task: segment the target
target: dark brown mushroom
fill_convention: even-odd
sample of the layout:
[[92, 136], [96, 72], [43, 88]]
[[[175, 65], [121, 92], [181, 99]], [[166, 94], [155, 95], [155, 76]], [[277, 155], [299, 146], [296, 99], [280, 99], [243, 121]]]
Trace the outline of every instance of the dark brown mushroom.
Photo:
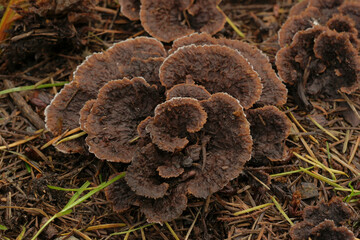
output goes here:
[[150, 134], [153, 143], [162, 150], [172, 152], [181, 150], [190, 142], [187, 138], [188, 134], [200, 131], [203, 127], [206, 121], [207, 115], [206, 113], [197, 100], [192, 98], [173, 98], [157, 106], [155, 110], [155, 115], [152, 121], [147, 125], [146, 129]]
[[346, 2], [338, 8], [340, 13], [349, 17], [352, 18], [355, 23], [355, 27], [356, 27], [359, 34], [358, 38], [359, 37], [360, 39], [360, 3], [356, 1], [350, 2], [352, 1], [348, 1]]
[[223, 29], [226, 21], [226, 16], [221, 10], [217, 8], [217, 5], [220, 4], [221, 0], [196, 0], [194, 4], [192, 4], [188, 10], [189, 14], [189, 21], [192, 28], [199, 32], [204, 32], [208, 33], [212, 35]]
[[313, 206], [307, 207], [304, 210], [304, 220], [314, 225], [317, 225], [327, 219], [329, 220], [333, 220], [336, 226], [338, 226], [345, 223], [348, 219], [350, 219], [352, 215], [352, 211], [342, 202], [340, 198], [333, 197], [328, 203], [322, 202], [320, 202], [317, 206]]
[[231, 180], [237, 177], [240, 173], [246, 161], [250, 160], [252, 147], [252, 140], [250, 136], [250, 131], [249, 124], [245, 117], [242, 107], [236, 99], [225, 93], [215, 93], [207, 100], [200, 101], [208, 115], [208, 118], [203, 130], [203, 135], [201, 139], [202, 162], [199, 168], [194, 169], [194, 177], [188, 181], [188, 191], [195, 196], [205, 198], [209, 195], [221, 189]]
[[210, 93], [222, 92], [226, 92], [240, 100], [241, 104], [244, 108], [249, 108], [260, 98], [262, 86], [258, 75], [244, 57], [237, 51], [228, 47], [215, 45], [201, 46], [190, 45], [180, 48], [173, 54], [166, 58], [160, 69], [160, 81], [168, 90], [177, 84], [194, 82], [196, 84], [204, 86]]
[[151, 115], [156, 105], [161, 102], [161, 98], [155, 86], [151, 86], [142, 78], [134, 78], [131, 80], [125, 78], [122, 80], [115, 80], [110, 82], [100, 89], [98, 96], [86, 121], [86, 127], [88, 134], [86, 141], [89, 147], [89, 151], [95, 154], [98, 158], [118, 162], [131, 162], [135, 148], [136, 150], [136, 145], [132, 144], [132, 140], [137, 136], [137, 127], [139, 123], [147, 117]]
[[211, 37], [211, 35], [204, 33], [199, 34], [195, 33], [188, 36], [180, 38], [174, 42], [172, 48], [168, 53], [174, 53], [179, 47], [187, 46], [192, 44], [199, 45], [221, 45], [229, 47], [236, 50], [240, 52], [243, 57], [251, 64], [253, 68], [258, 74], [261, 79], [263, 86], [261, 97], [257, 104], [266, 105], [282, 105], [286, 103], [287, 95], [287, 90], [285, 86], [276, 74], [271, 65], [267, 56], [261, 51], [257, 48], [247, 43], [236, 40], [224, 39], [216, 39]]
[[289, 16], [293, 16], [301, 14], [304, 10], [308, 7], [309, 3], [310, 0], [303, 0], [299, 2], [293, 6], [291, 8], [289, 12]]
[[119, 1], [121, 8], [121, 13], [126, 17], [131, 20], [139, 20], [140, 18], [139, 14], [140, 10], [140, 0], [121, 0]]
[[187, 24], [183, 22], [182, 16], [183, 12], [189, 8], [193, 1], [194, 0], [141, 0], [141, 4], [140, 17], [142, 25], [147, 32], [152, 36], [162, 41], [166, 42], [170, 42], [174, 40], [179, 37], [185, 36], [194, 32]]
[[340, 14], [335, 14], [327, 23], [328, 28], [337, 32], [346, 34], [349, 38], [350, 41], [353, 45], [357, 50], [360, 44], [360, 40], [358, 38], [358, 32], [356, 28], [356, 25], [352, 18], [348, 16]]
[[308, 222], [304, 221], [303, 221], [296, 224], [291, 227], [289, 233], [292, 240], [308, 240], [311, 234], [311, 232], [314, 227], [314, 225]]
[[[57, 136], [60, 135], [66, 131], [74, 129], [79, 127], [79, 113], [82, 107], [85, 102], [94, 97], [86, 91], [81, 90], [77, 87], [75, 82], [70, 82], [72, 83], [66, 85], [54, 98], [49, 106], [45, 110], [45, 116], [46, 128], [52, 133]], [[75, 141], [69, 141], [65, 142], [55, 145], [57, 149], [63, 152], [68, 153], [86, 153], [85, 141], [84, 137], [78, 139]]]
[[284, 159], [286, 155], [287, 149], [284, 142], [290, 133], [291, 125], [290, 121], [285, 114], [273, 106], [267, 106], [255, 109], [251, 109], [247, 111], [247, 118], [250, 124], [251, 131], [251, 135], [253, 139], [254, 143], [253, 147], [252, 158], [257, 162], [264, 162], [263, 158], [264, 159], [268, 159], [271, 161], [280, 161]]
[[166, 99], [168, 100], [177, 97], [188, 97], [193, 98], [199, 100], [203, 100], [207, 99], [211, 97], [211, 95], [203, 86], [192, 84], [182, 83], [184, 84], [180, 84], [176, 85], [170, 89], [166, 92]]
[[[158, 69], [163, 57], [167, 55], [162, 43], [155, 39], [145, 37], [133, 38], [116, 44], [105, 52], [91, 55], [80, 65], [74, 73], [74, 81], [56, 96], [45, 113], [47, 115], [46, 120], [48, 128], [54, 135], [61, 135], [65, 130], [70, 130], [79, 126], [80, 111], [86, 102], [91, 99], [95, 99], [100, 88], [109, 81], [117, 79], [122, 79], [125, 73], [130, 78], [140, 76], [139, 74], [145, 75], [151, 82], [160, 86], [158, 79]], [[59, 150], [69, 153], [78, 152], [86, 152], [84, 143], [84, 137], [80, 138], [56, 145]]]
[[345, 227], [336, 227], [333, 221], [331, 220], [326, 220], [321, 223], [312, 229], [311, 234], [310, 236], [312, 240], [325, 240], [323, 239], [330, 240], [355, 240], [354, 234], [349, 230]]

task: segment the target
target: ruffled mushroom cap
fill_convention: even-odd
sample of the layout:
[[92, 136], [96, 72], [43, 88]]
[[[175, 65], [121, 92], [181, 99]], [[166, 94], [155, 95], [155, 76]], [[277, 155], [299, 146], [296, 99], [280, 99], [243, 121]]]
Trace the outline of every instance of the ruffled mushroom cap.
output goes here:
[[196, 99], [188, 98], [173, 98], [157, 106], [155, 110], [155, 115], [152, 121], [147, 125], [146, 129], [150, 134], [153, 143], [157, 145], [158, 148], [164, 151], [175, 152], [183, 149], [189, 142], [187, 138], [188, 134], [200, 131], [205, 123], [206, 122], [207, 114]]
[[236, 40], [224, 39], [218, 39], [212, 38], [209, 34], [203, 33], [199, 34], [195, 33], [188, 36], [179, 39], [174, 42], [172, 48], [168, 53], [174, 53], [179, 47], [187, 46], [192, 44], [199, 45], [221, 45], [229, 47], [236, 50], [240, 52], [243, 57], [248, 61], [253, 68], [258, 74], [261, 79], [263, 86], [261, 97], [257, 104], [266, 105], [282, 105], [286, 103], [287, 95], [287, 90], [285, 86], [276, 74], [271, 65], [267, 56], [264, 54], [257, 48], [247, 43]]
[[207, 113], [208, 118], [203, 130], [203, 137], [201, 138], [202, 160], [201, 167], [195, 169], [194, 178], [188, 182], [188, 191], [195, 196], [205, 198], [209, 195], [221, 189], [231, 180], [237, 177], [240, 173], [246, 161], [250, 160], [252, 147], [252, 142], [249, 125], [245, 117], [242, 107], [236, 99], [225, 93], [215, 93], [207, 100], [201, 101], [201, 104]]
[[189, 8], [193, 1], [194, 0], [141, 0], [140, 18], [142, 25], [147, 32], [152, 36], [162, 41], [166, 42], [170, 42], [174, 40], [179, 37], [185, 36], [194, 32], [186, 23], [182, 17], [183, 12]]
[[258, 74], [261, 80], [263, 87], [260, 99], [255, 103], [263, 105], [282, 105], [286, 103], [287, 99], [287, 91], [286, 87], [276, 74], [267, 56], [260, 50], [254, 46], [247, 43], [236, 40], [227, 39], [218, 39], [218, 44], [233, 48], [234, 49], [239, 51], [244, 58], [250, 63], [253, 68]]
[[[66, 131], [79, 127], [79, 113], [83, 105], [87, 100], [92, 98], [93, 96], [84, 91], [81, 90], [77, 87], [75, 82], [70, 82], [72, 83], [66, 85], [54, 98], [50, 104], [45, 110], [45, 116], [46, 128], [52, 133], [57, 136], [60, 135]], [[55, 145], [58, 150], [62, 152], [69, 153], [86, 153], [85, 142], [85, 138], [79, 138], [74, 141], [69, 141], [65, 142]]]
[[139, 14], [140, 10], [140, 0], [121, 0], [119, 1], [121, 8], [121, 13], [126, 17], [131, 20], [139, 20], [140, 18]]
[[351, 218], [352, 214], [351, 210], [342, 202], [340, 198], [332, 198], [328, 203], [322, 202], [315, 206], [306, 207], [304, 210], [304, 220], [315, 225], [317, 225], [327, 219], [329, 220], [333, 220], [336, 226], [337, 225], [338, 226], [344, 223], [350, 218]]
[[290, 134], [291, 124], [290, 120], [286, 116], [285, 114], [273, 106], [266, 106], [264, 107], [255, 109], [251, 109], [247, 111], [247, 118], [250, 124], [251, 132], [252, 137], [254, 142], [252, 156], [255, 160], [268, 159], [272, 161], [279, 161], [284, 159], [286, 155], [286, 151], [285, 140], [288, 136]]
[[[359, 34], [360, 32], [360, 3], [356, 1], [352, 2], [348, 1], [346, 2], [338, 8], [340, 13], [349, 17], [352, 18], [355, 23], [355, 27], [357, 28]], [[360, 36], [359, 37], [360, 39]]]
[[190, 15], [189, 17], [189, 21], [192, 28], [199, 32], [205, 32], [212, 35], [218, 32], [223, 29], [226, 21], [226, 16], [221, 10], [217, 8], [217, 5], [220, 4], [221, 0], [196, 0], [194, 4], [192, 4], [188, 11]]
[[353, 233], [344, 227], [338, 227], [350, 218], [351, 218], [352, 214], [351, 210], [338, 198], [332, 198], [328, 203], [322, 202], [315, 206], [306, 207], [304, 210], [304, 221], [298, 223], [293, 226], [290, 230], [290, 235], [293, 240], [306, 240], [310, 237], [317, 240], [328, 239], [340, 240], [344, 239], [349, 240], [355, 239]]
[[327, 23], [328, 28], [337, 32], [346, 34], [349, 38], [350, 42], [353, 44], [356, 49], [358, 49], [360, 42], [358, 38], [358, 32], [356, 28], [355, 21], [354, 23], [353, 19], [348, 16], [345, 16], [341, 14], [335, 14]]
[[311, 239], [316, 240], [324, 240], [322, 239], [331, 240], [355, 240], [355, 237], [353, 233], [345, 227], [336, 227], [333, 221], [329, 220], [325, 220], [325, 221], [321, 223], [317, 226], [312, 229], [311, 234]]
[[313, 7], [309, 7], [305, 11], [298, 15], [293, 16], [288, 18], [279, 31], [278, 35], [280, 47], [282, 48], [290, 45], [291, 44], [296, 33], [302, 30], [307, 30], [305, 29], [311, 28], [316, 25], [314, 21], [316, 21], [317, 17], [321, 15], [319, 9]]
[[193, 98], [199, 100], [205, 100], [211, 97], [211, 95], [203, 86], [192, 84], [182, 83], [184, 84], [180, 84], [176, 85], [170, 89], [166, 92], [166, 100], [167, 100], [178, 97], [188, 97]]
[[[69, 85], [65, 86], [63, 90], [56, 96], [45, 112], [48, 129], [55, 135], [59, 135], [68, 130], [79, 127], [80, 111], [87, 101], [96, 98], [99, 90], [103, 85], [112, 80], [118, 79], [122, 79], [125, 73], [129, 78], [145, 75], [153, 84], [160, 86], [159, 82], [158, 71], [160, 63], [167, 54], [161, 42], [153, 38], [139, 37], [134, 39], [130, 39], [116, 44], [105, 52], [100, 53], [96, 53], [88, 57], [77, 69], [74, 73], [74, 81]], [[80, 152], [82, 153], [86, 152], [84, 137], [80, 138], [56, 145], [59, 150], [68, 153]]]
[[88, 134], [86, 141], [89, 147], [89, 151], [93, 153], [100, 159], [105, 159], [109, 161], [120, 162], [131, 162], [134, 150], [137, 146], [131, 143], [134, 138], [137, 137], [137, 127], [139, 123], [147, 117], [151, 115], [156, 105], [160, 103], [161, 99], [155, 86], [151, 86], [142, 78], [134, 78], [131, 80], [125, 78], [122, 80], [115, 80], [110, 82], [100, 89], [98, 97], [91, 110], [86, 122], [86, 127]]
[[262, 86], [257, 73], [253, 70], [251, 66], [241, 54], [237, 51], [228, 47], [215, 45], [205, 46], [201, 46], [190, 45], [181, 48], [167, 58], [160, 68], [160, 81], [168, 90], [177, 84], [193, 82], [196, 84], [204, 86], [210, 93], [222, 92], [226, 92], [238, 99], [244, 108], [249, 108], [260, 98]]

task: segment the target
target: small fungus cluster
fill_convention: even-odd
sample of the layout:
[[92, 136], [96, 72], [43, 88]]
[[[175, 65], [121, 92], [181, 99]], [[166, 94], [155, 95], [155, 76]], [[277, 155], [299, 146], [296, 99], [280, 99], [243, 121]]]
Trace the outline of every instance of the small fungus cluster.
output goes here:
[[180, 37], [188, 35], [194, 32], [205, 32], [212, 35], [223, 29], [226, 19], [224, 13], [216, 7], [222, 0], [120, 0], [121, 12], [123, 15], [131, 20], [141, 20], [141, 23], [145, 30], [152, 36], [164, 42], [170, 42]]
[[360, 31], [360, 3], [351, 1], [341, 0], [303, 0], [291, 9], [289, 17], [279, 32], [279, 43], [281, 48], [276, 57], [276, 65], [280, 76], [286, 83], [296, 86], [298, 96], [307, 108], [311, 106], [307, 98], [308, 95], [315, 96], [322, 98], [334, 98], [339, 96], [339, 92], [348, 94], [352, 93], [360, 87], [360, 57], [358, 56]]
[[325, 239], [334, 240], [354, 240], [355, 238], [352, 232], [342, 225], [351, 218], [352, 214], [351, 210], [338, 198], [333, 198], [328, 203], [322, 202], [315, 206], [306, 207], [304, 210], [304, 221], [298, 223], [293, 226], [290, 230], [290, 235], [293, 240], [307, 240], [311, 238], [313, 240], [321, 240]]
[[116, 44], [105, 52], [92, 54], [77, 69], [74, 74], [74, 80], [63, 88], [46, 109], [46, 123], [49, 130], [55, 135], [62, 135], [68, 130], [79, 127], [87, 133], [86, 137], [58, 144], [57, 148], [62, 151], [83, 153], [89, 151], [100, 159], [115, 162], [129, 163], [125, 179], [114, 183], [106, 189], [106, 196], [113, 204], [115, 211], [124, 211], [133, 205], [139, 206], [149, 222], [159, 222], [168, 221], [180, 216], [186, 207], [188, 195], [204, 198], [221, 189], [240, 174], [245, 163], [251, 159], [265, 159], [276, 161], [284, 159], [286, 148], [284, 143], [290, 131], [290, 124], [285, 114], [275, 107], [286, 103], [287, 90], [272, 68], [266, 56], [259, 50], [246, 43], [233, 40], [212, 38], [208, 33], [194, 34], [175, 40], [172, 48], [167, 53], [160, 41], [152, 38], [140, 37], [124, 41]]

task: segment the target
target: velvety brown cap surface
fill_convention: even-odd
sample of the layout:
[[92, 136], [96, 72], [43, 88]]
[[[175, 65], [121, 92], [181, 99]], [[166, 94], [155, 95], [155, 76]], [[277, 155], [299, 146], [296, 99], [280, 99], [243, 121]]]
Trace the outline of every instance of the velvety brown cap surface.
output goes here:
[[166, 99], [168, 100], [177, 97], [188, 97], [193, 98], [199, 100], [205, 100], [211, 97], [211, 94], [202, 86], [193, 84], [189, 84], [183, 83], [185, 84], [180, 84], [176, 85], [170, 89], [166, 92]]
[[226, 17], [224, 13], [219, 9], [218, 10], [217, 6], [222, 0], [196, 0], [194, 4], [192, 4], [188, 10], [189, 14], [189, 21], [192, 28], [199, 32], [204, 32], [208, 33], [212, 35], [218, 32], [223, 29], [226, 21]]
[[153, 143], [155, 144], [162, 150], [172, 152], [178, 151], [184, 148], [189, 142], [186, 137], [189, 133], [193, 133], [201, 130], [206, 121], [207, 115], [197, 99], [187, 98], [173, 98], [157, 106], [155, 110], [155, 115], [152, 121], [147, 125], [146, 130], [150, 133]]
[[93, 99], [86, 102], [83, 107], [80, 111], [80, 117], [79, 121], [80, 125], [80, 128], [86, 132], [87, 132], [86, 128], [86, 124], [89, 113], [90, 114], [92, 107], [96, 101], [97, 100]]
[[238, 99], [244, 108], [249, 108], [260, 98], [262, 87], [257, 73], [253, 70], [251, 66], [239, 52], [233, 49], [223, 46], [212, 45], [206, 46], [200, 46], [190, 45], [179, 49], [173, 54], [166, 58], [160, 69], [160, 82], [169, 89], [178, 84], [189, 82], [204, 86], [210, 93], [222, 92], [226, 92]]
[[310, 0], [303, 0], [301, 1], [296, 4], [292, 6], [289, 12], [289, 16], [293, 16], [298, 15], [304, 11], [308, 6]]
[[195, 196], [205, 198], [210, 194], [222, 189], [229, 181], [237, 177], [240, 173], [245, 162], [249, 160], [251, 156], [252, 142], [250, 134], [249, 124], [245, 117], [242, 107], [236, 99], [225, 93], [215, 93], [210, 99], [200, 102], [208, 115], [208, 119], [203, 129], [204, 135], [201, 140], [202, 154], [202, 159], [201, 168], [195, 169], [196, 173], [194, 178], [189, 181], [188, 186], [188, 191]]
[[86, 126], [88, 133], [86, 141], [89, 146], [89, 151], [94, 153], [98, 158], [118, 162], [130, 162], [133, 156], [136, 146], [130, 142], [137, 136], [137, 127], [139, 123], [147, 117], [151, 115], [156, 105], [161, 102], [161, 98], [158, 93], [156, 87], [150, 85], [142, 78], [134, 78], [131, 80], [125, 79], [112, 81], [107, 84], [100, 90], [97, 98], [87, 119]]
[[286, 151], [285, 140], [290, 133], [291, 125], [290, 121], [285, 114], [273, 106], [267, 106], [255, 109], [251, 109], [247, 111], [247, 118], [251, 126], [251, 135], [254, 142], [252, 156], [253, 158], [258, 159], [266, 158], [273, 161], [279, 161], [284, 159]]
[[311, 234], [311, 232], [314, 227], [315, 226], [311, 223], [304, 221], [302, 221], [292, 226], [289, 233], [292, 240], [308, 240]]
[[131, 20], [139, 20], [140, 18], [139, 14], [140, 10], [140, 0], [119, 0], [119, 2], [121, 6], [121, 13], [126, 17]]
[[356, 28], [356, 25], [352, 18], [348, 16], [340, 14], [336, 14], [327, 22], [327, 27], [328, 25], [329, 29], [334, 30], [339, 33], [343, 33], [347, 35], [350, 41], [357, 50], [360, 43], [360, 42], [358, 38], [358, 32]]
[[169, 54], [171, 54], [175, 52], [178, 48], [185, 46], [192, 45], [190, 44], [199, 45], [214, 45], [218, 44], [218, 43], [217, 39], [213, 38], [210, 34], [206, 33], [194, 33], [187, 36], [182, 37], [175, 40], [174, 41], [172, 45], [172, 48], [169, 50]]
[[[79, 89], [74, 82], [70, 82], [72, 83], [66, 85], [54, 98], [49, 106], [45, 109], [46, 122], [46, 126], [49, 131], [56, 136], [59, 136], [67, 130], [71, 130], [79, 127], [79, 123], [80, 111], [84, 103], [89, 99], [95, 97]], [[84, 137], [71, 141], [69, 141], [55, 145], [57, 149], [63, 152], [68, 153], [85, 153], [86, 149]]]
[[152, 36], [162, 41], [166, 42], [170, 42], [174, 40], [179, 37], [190, 34], [194, 32], [190, 27], [183, 23], [183, 19], [179, 18], [184, 11], [189, 8], [193, 1], [194, 0], [141, 0], [140, 18], [142, 25], [147, 32]]
[[355, 240], [354, 234], [349, 230], [345, 227], [336, 227], [333, 221], [331, 220], [325, 220], [325, 221], [321, 223], [312, 229], [311, 234], [311, 239], [316, 240]]

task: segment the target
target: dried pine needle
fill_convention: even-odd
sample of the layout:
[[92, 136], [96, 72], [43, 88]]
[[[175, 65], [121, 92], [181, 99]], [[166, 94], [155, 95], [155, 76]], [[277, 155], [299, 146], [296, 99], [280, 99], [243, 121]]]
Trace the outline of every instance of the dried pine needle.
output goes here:
[[0, 146], [0, 150], [5, 150], [9, 148], [15, 147], [23, 144], [37, 138], [43, 133], [44, 129], [41, 129], [37, 131], [36, 130], [35, 135], [29, 137], [22, 140], [17, 141], [13, 143], [3, 146]]
[[62, 139], [55, 144], [57, 145], [64, 142], [73, 140], [81, 137], [87, 134], [86, 132], [82, 132], [75, 134], [68, 137]]
[[[298, 170], [291, 171], [279, 173], [270, 175], [271, 178], [280, 177], [289, 175], [301, 172], [303, 171], [300, 169]], [[305, 169], [310, 170], [314, 168], [313, 165], [312, 167], [307, 168]]]
[[168, 223], [169, 222], [164, 221], [166, 222], [164, 222], [167, 227], [173, 236], [176, 240], [180, 240], [176, 233], [175, 232], [172, 228]]
[[240, 211], [233, 213], [234, 216], [237, 216], [247, 213], [254, 211], [259, 210], [263, 208], [270, 207], [268, 206], [272, 206], [275, 204], [273, 203], [268, 203], [260, 205], [250, 208]]
[[358, 151], [360, 140], [360, 135], [357, 139], [357, 140], [354, 147], [352, 151], [349, 159], [348, 164], [350, 164], [354, 158], [357, 151]]
[[310, 116], [307, 117], [321, 130], [332, 138], [337, 141], [339, 141], [339, 139], [330, 132], [323, 127]]
[[[244, 32], [243, 34], [237, 27], [231, 20], [232, 19], [228, 18], [225, 14], [226, 21], [233, 29], [240, 37], [245, 38]], [[223, 12], [219, 6], [217, 6], [217, 9], [222, 12]]]
[[[308, 132], [298, 121], [292, 113], [292, 112], [287, 113], [291, 116], [290, 117], [293, 121], [304, 133], [308, 133]], [[316, 139], [316, 138], [311, 135], [308, 135], [311, 140], [317, 144], [319, 144], [319, 143]]]
[[284, 210], [283, 210], [281, 206], [275, 198], [276, 197], [270, 196], [270, 197], [274, 203], [276, 207], [279, 211], [290, 224], [292, 227], [294, 224], [291, 220], [287, 215]]

